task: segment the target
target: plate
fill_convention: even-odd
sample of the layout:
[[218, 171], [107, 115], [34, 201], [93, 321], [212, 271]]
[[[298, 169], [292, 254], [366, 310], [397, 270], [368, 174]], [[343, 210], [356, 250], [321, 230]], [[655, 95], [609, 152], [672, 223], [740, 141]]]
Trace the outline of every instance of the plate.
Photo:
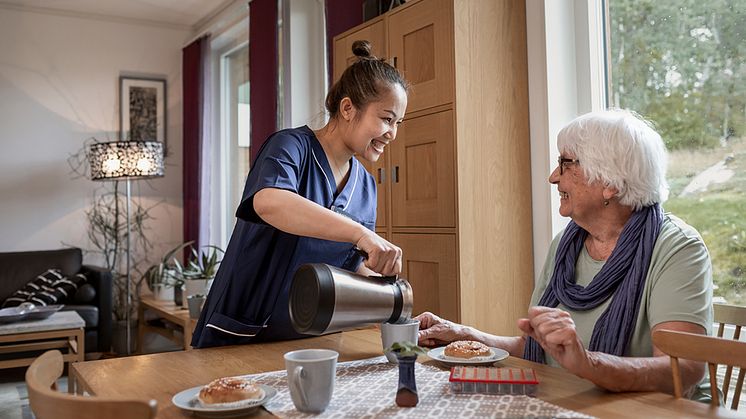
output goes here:
[[6, 308], [0, 310], [0, 323], [9, 323], [26, 320], [42, 320], [47, 318], [61, 309], [64, 305], [54, 305], [50, 306], [34, 306], [30, 310], [26, 307], [22, 306]]
[[263, 390], [265, 394], [264, 398], [258, 400], [239, 407], [209, 407], [201, 405], [198, 399], [199, 392], [205, 385], [196, 386], [180, 392], [172, 398], [172, 403], [185, 411], [192, 412], [201, 417], [214, 418], [226, 418], [244, 416], [252, 410], [264, 405], [271, 398], [276, 395], [277, 391], [272, 387], [261, 384], [256, 384]]
[[491, 347], [492, 352], [492, 356], [477, 357], [466, 359], [447, 356], [443, 354], [445, 347], [438, 347], [430, 350], [427, 354], [427, 356], [435, 360], [451, 366], [458, 365], [490, 365], [505, 359], [509, 356], [508, 352], [502, 349]]

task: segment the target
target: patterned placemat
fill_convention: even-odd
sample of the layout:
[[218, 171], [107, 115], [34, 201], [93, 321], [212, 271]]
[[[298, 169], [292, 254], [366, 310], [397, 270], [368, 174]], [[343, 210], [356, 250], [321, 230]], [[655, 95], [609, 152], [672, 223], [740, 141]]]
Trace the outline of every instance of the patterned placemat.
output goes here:
[[[434, 366], [417, 363], [415, 373], [420, 404], [413, 408], [400, 408], [395, 403], [398, 380], [398, 366], [388, 363], [384, 356], [369, 359], [338, 364], [334, 393], [329, 406], [320, 416], [327, 418], [376, 418], [380, 417], [403, 418], [461, 417], [522, 418], [589, 418], [590, 416], [562, 408], [535, 398], [524, 396], [473, 394], [455, 394], [450, 391], [448, 379], [450, 373]], [[290, 397], [285, 370], [248, 376], [254, 381], [274, 387], [278, 392], [264, 407], [281, 418], [315, 417], [296, 410]]]

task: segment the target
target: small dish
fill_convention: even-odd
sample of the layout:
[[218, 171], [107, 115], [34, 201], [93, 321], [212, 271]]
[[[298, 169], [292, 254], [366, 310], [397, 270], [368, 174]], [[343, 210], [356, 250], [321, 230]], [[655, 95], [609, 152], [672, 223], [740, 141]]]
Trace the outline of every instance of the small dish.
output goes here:
[[509, 356], [508, 352], [502, 349], [491, 347], [492, 355], [488, 356], [470, 358], [470, 359], [450, 357], [443, 354], [445, 347], [440, 347], [429, 350], [426, 356], [450, 366], [459, 365], [470, 365], [474, 366], [483, 365], [491, 365], [497, 362], [505, 359]]
[[0, 323], [9, 323], [27, 320], [42, 320], [47, 318], [61, 309], [64, 305], [38, 306], [30, 305], [26, 306], [22, 306], [6, 308], [0, 310]]
[[272, 387], [261, 384], [257, 384], [264, 392], [265, 396], [261, 399], [252, 402], [248, 402], [240, 407], [232, 407], [204, 406], [199, 402], [198, 397], [199, 391], [205, 386], [202, 385], [190, 388], [177, 393], [172, 399], [172, 403], [183, 410], [190, 412], [202, 417], [211, 418], [226, 418], [242, 416], [263, 405], [274, 396], [278, 392]]

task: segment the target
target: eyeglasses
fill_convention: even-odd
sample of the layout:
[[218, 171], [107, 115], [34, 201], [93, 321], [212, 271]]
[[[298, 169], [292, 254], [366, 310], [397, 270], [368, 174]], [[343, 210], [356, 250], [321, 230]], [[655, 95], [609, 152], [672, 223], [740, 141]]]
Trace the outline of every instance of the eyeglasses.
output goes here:
[[577, 164], [580, 162], [578, 159], [574, 159], [564, 158], [560, 156], [558, 158], [558, 164], [560, 171], [560, 175], [563, 175], [566, 165], [573, 164]]

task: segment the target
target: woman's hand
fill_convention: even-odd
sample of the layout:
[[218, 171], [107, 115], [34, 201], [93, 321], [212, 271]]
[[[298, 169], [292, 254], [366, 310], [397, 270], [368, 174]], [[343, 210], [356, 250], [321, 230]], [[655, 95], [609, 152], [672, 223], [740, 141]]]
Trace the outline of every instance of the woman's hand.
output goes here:
[[402, 250], [398, 247], [384, 239], [380, 236], [372, 231], [366, 230], [362, 237], [357, 241], [356, 246], [363, 251], [367, 253], [367, 258], [364, 262], [365, 266], [375, 272], [385, 276], [391, 276], [401, 274], [402, 262]]
[[569, 371], [579, 375], [590, 367], [590, 360], [581, 340], [577, 335], [575, 325], [569, 313], [559, 309], [539, 306], [529, 308], [528, 318], [518, 319], [518, 326], [525, 334], [533, 338], [541, 345], [545, 352], [558, 362], [562, 366]]
[[413, 318], [420, 322], [420, 329], [418, 333], [418, 345], [427, 347], [440, 346], [458, 340], [467, 339], [464, 335], [464, 327], [460, 325], [441, 318], [429, 312], [425, 312]]

